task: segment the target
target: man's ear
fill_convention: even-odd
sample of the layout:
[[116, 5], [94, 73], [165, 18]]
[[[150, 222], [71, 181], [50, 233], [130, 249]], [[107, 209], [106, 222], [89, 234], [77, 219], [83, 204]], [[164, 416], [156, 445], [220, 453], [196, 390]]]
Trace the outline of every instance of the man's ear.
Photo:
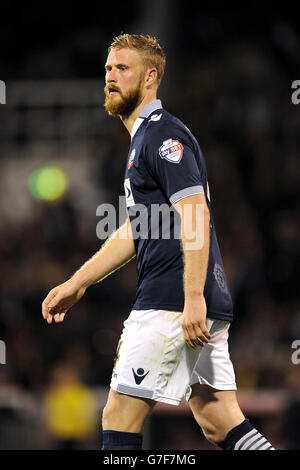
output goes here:
[[158, 75], [157, 70], [156, 68], [150, 68], [152, 69], [148, 69], [146, 72], [145, 82], [146, 86], [151, 86], [156, 82], [157, 82]]

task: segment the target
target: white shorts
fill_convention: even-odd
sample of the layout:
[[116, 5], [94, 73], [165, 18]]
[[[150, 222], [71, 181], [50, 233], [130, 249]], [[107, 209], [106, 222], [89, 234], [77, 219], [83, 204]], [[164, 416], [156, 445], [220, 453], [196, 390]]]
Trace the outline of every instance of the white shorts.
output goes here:
[[218, 390], [236, 390], [235, 376], [228, 350], [228, 331], [230, 322], [208, 318], [207, 325], [211, 335], [210, 342], [203, 347], [191, 348], [186, 344], [180, 324], [181, 312], [150, 309], [152, 310], [133, 310], [124, 324], [124, 328], [118, 346], [110, 385], [113, 390], [129, 395], [146, 398], [175, 405], [179, 405], [184, 396], [189, 399], [192, 385], [196, 383], [206, 384]]

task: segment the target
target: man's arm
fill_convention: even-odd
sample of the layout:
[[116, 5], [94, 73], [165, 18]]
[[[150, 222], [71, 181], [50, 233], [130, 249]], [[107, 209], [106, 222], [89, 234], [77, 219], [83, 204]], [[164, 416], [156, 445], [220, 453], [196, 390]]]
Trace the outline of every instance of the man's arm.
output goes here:
[[99, 251], [90, 259], [68, 280], [64, 283], [54, 288], [49, 292], [42, 305], [42, 312], [44, 319], [51, 324], [53, 317], [55, 322], [62, 322], [68, 309], [74, 305], [83, 295], [88, 287], [93, 284], [102, 280], [128, 262], [135, 256], [135, 248], [131, 230], [129, 217], [126, 221], [116, 232], [115, 231], [103, 245]]
[[183, 313], [181, 323], [185, 339], [189, 346], [195, 349], [197, 344], [203, 346], [207, 343], [211, 337], [206, 326], [206, 304], [204, 296], [204, 289], [206, 278], [208, 262], [210, 241], [210, 214], [203, 194], [197, 194], [183, 198], [173, 205], [181, 216], [181, 236], [184, 264], [184, 290], [185, 300]]

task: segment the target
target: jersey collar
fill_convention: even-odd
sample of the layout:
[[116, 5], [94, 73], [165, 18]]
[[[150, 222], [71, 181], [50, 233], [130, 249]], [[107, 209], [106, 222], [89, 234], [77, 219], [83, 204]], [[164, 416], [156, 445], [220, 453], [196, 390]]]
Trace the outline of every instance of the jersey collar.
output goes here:
[[145, 105], [141, 112], [139, 116], [134, 123], [131, 133], [131, 139], [132, 139], [140, 126], [144, 119], [149, 117], [152, 112], [163, 107], [162, 106], [161, 100], [157, 99]]

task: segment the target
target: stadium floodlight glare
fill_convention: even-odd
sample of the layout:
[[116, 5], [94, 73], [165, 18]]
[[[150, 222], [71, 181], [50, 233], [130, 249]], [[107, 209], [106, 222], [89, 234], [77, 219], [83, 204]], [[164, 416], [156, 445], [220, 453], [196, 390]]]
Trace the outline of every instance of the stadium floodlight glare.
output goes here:
[[65, 174], [62, 169], [54, 165], [50, 165], [38, 169], [33, 172], [29, 177], [28, 183], [29, 189], [31, 193], [35, 198], [47, 201], [52, 201], [56, 200], [62, 196], [65, 192], [67, 188], [67, 178]]

